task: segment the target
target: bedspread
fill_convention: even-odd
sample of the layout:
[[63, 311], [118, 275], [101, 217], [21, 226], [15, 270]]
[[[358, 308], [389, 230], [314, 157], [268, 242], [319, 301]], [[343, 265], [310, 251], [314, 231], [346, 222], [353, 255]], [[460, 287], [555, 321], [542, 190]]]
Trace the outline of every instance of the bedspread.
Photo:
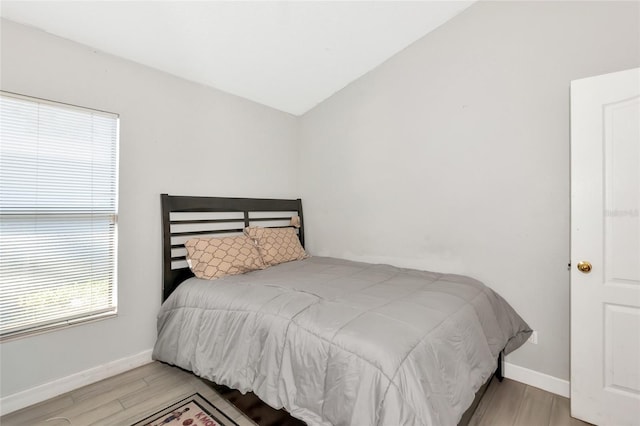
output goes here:
[[192, 278], [182, 283], [164, 303], [158, 315], [158, 338], [152, 355], [156, 359], [192, 371], [199, 376], [244, 392], [251, 391], [274, 408], [284, 407], [294, 416], [312, 425], [455, 425], [472, 402], [475, 393], [495, 370], [498, 353], [504, 349], [506, 354], [523, 344], [532, 331], [503, 298], [478, 281], [465, 276], [429, 272], [312, 256], [305, 260], [286, 263], [262, 270], [211, 281]]

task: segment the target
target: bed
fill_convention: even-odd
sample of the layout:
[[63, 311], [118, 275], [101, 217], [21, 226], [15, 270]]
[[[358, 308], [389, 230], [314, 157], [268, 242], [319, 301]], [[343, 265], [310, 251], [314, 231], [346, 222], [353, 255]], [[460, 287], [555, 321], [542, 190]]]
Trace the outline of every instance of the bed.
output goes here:
[[163, 303], [158, 316], [158, 336], [152, 358], [191, 371], [196, 375], [243, 392], [251, 391], [273, 408], [282, 408], [310, 425], [454, 425], [467, 423], [494, 373], [502, 379], [502, 356], [522, 346], [532, 331], [502, 297], [478, 281], [467, 277], [313, 256], [259, 270], [212, 280], [197, 279], [186, 264], [184, 242], [193, 237], [242, 234], [244, 227], [259, 225], [271, 228], [289, 227], [295, 217], [297, 237], [304, 246], [304, 224], [301, 200], [172, 196], [162, 193], [163, 259]]

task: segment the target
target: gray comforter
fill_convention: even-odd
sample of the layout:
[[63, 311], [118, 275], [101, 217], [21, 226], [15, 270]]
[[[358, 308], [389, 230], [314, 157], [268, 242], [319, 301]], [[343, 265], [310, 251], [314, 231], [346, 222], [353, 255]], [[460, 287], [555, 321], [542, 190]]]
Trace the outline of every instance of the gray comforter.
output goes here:
[[455, 425], [472, 402], [476, 392], [495, 370], [498, 353], [504, 348], [507, 354], [521, 345], [531, 333], [529, 327], [502, 298], [480, 282], [465, 276], [435, 273], [319, 257], [282, 264], [268, 269], [211, 281], [193, 278], [182, 283], [163, 305], [158, 317], [158, 336], [153, 358], [193, 371], [197, 375], [242, 391], [253, 391], [264, 401], [277, 408], [284, 407], [293, 415], [312, 425]]

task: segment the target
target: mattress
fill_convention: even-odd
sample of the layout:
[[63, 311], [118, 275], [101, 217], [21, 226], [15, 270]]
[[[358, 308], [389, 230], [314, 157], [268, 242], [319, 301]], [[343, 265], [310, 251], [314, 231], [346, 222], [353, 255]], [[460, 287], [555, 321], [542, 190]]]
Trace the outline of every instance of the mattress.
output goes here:
[[312, 257], [304, 260], [281, 264], [267, 269], [210, 281], [192, 278], [182, 283], [163, 304], [158, 316], [158, 336], [152, 358], [192, 371], [199, 376], [244, 392], [252, 391], [273, 408], [283, 408], [311, 425], [455, 425], [472, 402], [475, 393], [494, 372], [499, 351], [509, 353], [524, 343], [531, 332], [530, 328], [505, 300], [479, 281], [465, 276], [422, 271], [322, 257]]

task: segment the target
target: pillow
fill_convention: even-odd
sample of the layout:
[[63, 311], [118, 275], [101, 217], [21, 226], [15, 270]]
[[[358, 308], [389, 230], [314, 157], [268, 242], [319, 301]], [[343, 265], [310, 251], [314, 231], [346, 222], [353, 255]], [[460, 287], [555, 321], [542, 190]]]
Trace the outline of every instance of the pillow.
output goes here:
[[244, 235], [213, 238], [193, 238], [184, 243], [187, 250], [187, 261], [194, 275], [199, 278], [214, 279], [229, 275], [241, 274], [250, 271], [264, 268], [265, 266], [254, 242]]
[[290, 261], [304, 259], [308, 257], [304, 249], [301, 245], [296, 232], [293, 228], [275, 228], [247, 227], [244, 231], [247, 236], [255, 241], [258, 247], [260, 254], [265, 265], [271, 266]]

